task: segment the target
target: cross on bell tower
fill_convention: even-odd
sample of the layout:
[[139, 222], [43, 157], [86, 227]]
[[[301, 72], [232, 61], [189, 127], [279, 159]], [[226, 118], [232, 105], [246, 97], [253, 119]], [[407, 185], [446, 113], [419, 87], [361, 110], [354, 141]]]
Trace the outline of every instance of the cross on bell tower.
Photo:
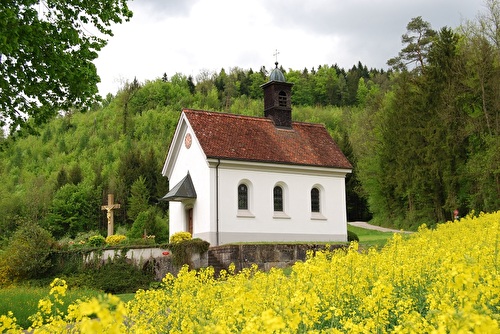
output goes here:
[[272, 55], [275, 56], [275, 63], [278, 63], [277, 56], [281, 53], [277, 50], [279, 49], [276, 49], [274, 54]]

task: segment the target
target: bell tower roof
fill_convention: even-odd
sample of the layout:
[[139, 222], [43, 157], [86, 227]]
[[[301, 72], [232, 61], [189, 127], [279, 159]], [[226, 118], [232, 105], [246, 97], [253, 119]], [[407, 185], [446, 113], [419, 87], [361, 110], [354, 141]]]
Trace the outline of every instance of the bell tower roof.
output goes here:
[[281, 70], [278, 67], [278, 63], [276, 60], [275, 65], [276, 67], [272, 70], [269, 77], [269, 81], [275, 81], [282, 82], [286, 82], [285, 77]]

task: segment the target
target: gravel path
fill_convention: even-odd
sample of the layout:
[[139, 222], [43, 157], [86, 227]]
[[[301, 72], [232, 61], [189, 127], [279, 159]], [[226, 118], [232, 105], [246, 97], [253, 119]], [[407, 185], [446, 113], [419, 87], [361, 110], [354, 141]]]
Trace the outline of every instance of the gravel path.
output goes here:
[[367, 229], [375, 230], [383, 232], [387, 232], [406, 233], [412, 233], [414, 232], [387, 228], [369, 224], [365, 222], [350, 222], [347, 224], [354, 226]]

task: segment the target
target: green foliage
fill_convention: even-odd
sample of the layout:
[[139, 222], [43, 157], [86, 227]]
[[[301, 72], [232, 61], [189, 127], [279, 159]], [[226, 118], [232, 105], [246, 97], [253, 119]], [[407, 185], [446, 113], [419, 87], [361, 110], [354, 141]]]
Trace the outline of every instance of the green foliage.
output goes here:
[[84, 272], [69, 279], [68, 284], [72, 283], [78, 286], [101, 290], [105, 292], [114, 294], [135, 292], [140, 289], [147, 289], [150, 282], [154, 281], [154, 276], [152, 270], [142, 270], [129, 261], [124, 257], [115, 257], [112, 261], [108, 261], [104, 264], [86, 268]]
[[0, 270], [10, 281], [37, 278], [46, 273], [51, 267], [49, 256], [51, 252], [54, 241], [49, 232], [36, 224], [30, 223], [25, 223], [19, 227], [11, 238], [4, 252], [0, 253], [1, 258], [0, 263], [2, 266]]
[[94, 235], [89, 238], [88, 241], [89, 246], [94, 247], [101, 247], [105, 245], [106, 244], [106, 240], [103, 236], [99, 235]]
[[463, 215], [471, 210], [492, 211], [498, 210], [500, 194], [500, 175], [498, 171], [498, 146], [500, 131], [500, 127], [491, 125], [500, 120], [498, 95], [489, 89], [500, 89], [500, 80], [485, 73], [500, 73], [498, 62], [493, 60], [492, 55], [498, 56], [500, 51], [492, 45], [487, 46], [482, 30], [478, 29], [470, 36], [463, 36], [446, 27], [436, 32], [430, 29], [430, 25], [419, 17], [409, 22], [409, 32], [402, 38], [406, 46], [401, 52], [398, 61], [412, 61], [416, 63], [415, 71], [404, 70], [395, 74], [388, 92], [375, 91], [365, 103], [365, 109], [352, 116], [350, 138], [357, 161], [355, 167], [377, 224], [390, 224], [394, 227], [414, 230], [423, 223], [433, 226], [438, 221], [451, 220], [456, 209]]
[[154, 236], [155, 243], [163, 243], [168, 242], [169, 231], [167, 218], [163, 216], [162, 212], [157, 208], [151, 207], [145, 211], [139, 213], [130, 230], [127, 236], [131, 239], [138, 239], [150, 236]]
[[359, 242], [359, 238], [357, 234], [354, 232], [349, 230], [347, 231], [348, 233], [348, 240], [349, 242], [354, 241], [355, 241]]
[[408, 64], [414, 64], [418, 70], [423, 71], [426, 65], [427, 55], [434, 39], [432, 38], [437, 34], [431, 27], [430, 23], [423, 20], [421, 16], [419, 16], [411, 19], [411, 20], [407, 25], [407, 33], [402, 35], [402, 42], [407, 45], [401, 50], [398, 56], [389, 60], [387, 64], [396, 69], [406, 70]]
[[190, 239], [192, 238], [186, 239], [188, 237], [187, 232], [178, 232], [171, 237], [179, 236], [175, 238], [176, 242], [171, 242], [168, 247], [172, 252], [172, 262], [174, 266], [180, 267], [185, 264], [186, 264], [192, 267], [191, 258], [193, 254], [202, 254], [208, 251], [210, 244], [206, 241], [202, 240], [198, 238]]
[[[27, 128], [39, 125], [56, 115], [61, 110], [89, 107], [97, 98], [97, 84], [99, 80], [95, 65], [91, 62], [97, 57], [98, 53], [107, 43], [107, 37], [112, 35], [110, 27], [114, 24], [130, 19], [132, 15], [125, 1], [109, 0], [105, 2], [52, 2], [47, 5], [41, 1], [15, 1], [2, 4], [0, 10], [0, 48], [1, 52], [0, 71], [0, 87], [2, 91], [0, 98], [0, 126], [4, 126], [7, 119], [11, 121], [10, 130], [15, 131], [20, 127]], [[98, 34], [88, 32], [89, 27], [95, 28]], [[25, 113], [31, 118], [29, 123], [24, 121]]]
[[60, 188], [55, 194], [49, 209], [49, 213], [43, 224], [57, 239], [67, 234], [73, 237], [80, 232], [98, 229], [99, 225], [100, 211], [100, 199], [101, 195], [99, 191], [92, 186], [86, 183], [75, 184], [69, 183]]
[[136, 221], [138, 214], [142, 212], [147, 210], [149, 205], [149, 198], [150, 196], [149, 191], [146, 186], [146, 182], [145, 178], [141, 175], [131, 186], [131, 195], [129, 199], [129, 208], [127, 213], [129, 218]]
[[[147, 288], [150, 282], [154, 281], [154, 273], [151, 267], [146, 265], [142, 268], [139, 267], [125, 257], [118, 255], [104, 262], [100, 256], [99, 252], [95, 253], [93, 259], [89, 258], [89, 250], [55, 251], [52, 257], [52, 261], [56, 264], [50, 273], [52, 277], [64, 277], [70, 287], [75, 288], [83, 288], [100, 290], [109, 293], [128, 293]], [[84, 257], [90, 261], [83, 262]]]

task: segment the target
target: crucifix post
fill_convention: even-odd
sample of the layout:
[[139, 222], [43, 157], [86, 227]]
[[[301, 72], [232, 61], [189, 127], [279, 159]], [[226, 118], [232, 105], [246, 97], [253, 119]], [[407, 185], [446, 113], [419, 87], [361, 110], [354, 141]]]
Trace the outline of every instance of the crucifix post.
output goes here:
[[114, 214], [113, 210], [116, 209], [120, 208], [120, 204], [114, 203], [114, 195], [112, 194], [108, 194], [108, 204], [106, 205], [101, 206], [101, 210], [106, 210], [107, 212], [107, 219], [108, 223], [107, 236], [110, 236], [114, 234]]

